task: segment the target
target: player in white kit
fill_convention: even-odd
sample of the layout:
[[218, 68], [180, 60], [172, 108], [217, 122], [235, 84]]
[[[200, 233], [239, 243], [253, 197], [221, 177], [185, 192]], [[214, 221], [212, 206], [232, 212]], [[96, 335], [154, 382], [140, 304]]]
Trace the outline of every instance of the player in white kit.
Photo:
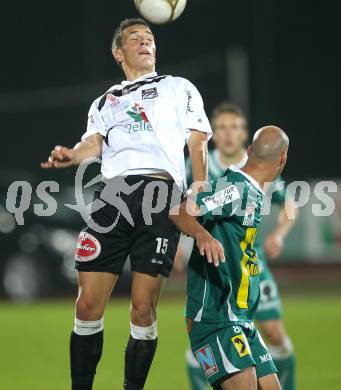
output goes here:
[[[80, 164], [84, 158], [102, 156], [103, 183], [95, 193], [95, 200], [104, 202], [104, 207], [92, 211], [92, 225], [87, 224], [81, 232], [75, 256], [79, 279], [79, 292], [76, 304], [76, 317], [70, 345], [72, 390], [91, 390], [97, 365], [101, 357], [103, 342], [103, 318], [105, 306], [129, 255], [133, 277], [131, 296], [131, 333], [125, 353], [125, 370], [124, 389], [135, 390], [143, 389], [154, 355], [157, 343], [156, 309], [163, 283], [170, 273], [180, 233], [168, 218], [171, 205], [179, 202], [180, 195], [186, 188], [185, 166], [183, 149], [187, 141], [193, 167], [193, 180], [204, 182], [207, 178], [207, 142], [211, 134], [211, 128], [205, 113], [201, 96], [193, 84], [183, 78], [156, 74], [155, 69], [156, 50], [154, 36], [148, 24], [143, 19], [127, 19], [121, 23], [114, 35], [112, 48], [113, 56], [124, 72], [127, 80], [114, 86], [93, 102], [90, 109], [87, 130], [78, 144], [72, 149], [58, 146], [53, 149], [48, 161], [42, 164], [42, 168], [61, 168]], [[100, 231], [95, 226], [105, 227], [106, 232]]]

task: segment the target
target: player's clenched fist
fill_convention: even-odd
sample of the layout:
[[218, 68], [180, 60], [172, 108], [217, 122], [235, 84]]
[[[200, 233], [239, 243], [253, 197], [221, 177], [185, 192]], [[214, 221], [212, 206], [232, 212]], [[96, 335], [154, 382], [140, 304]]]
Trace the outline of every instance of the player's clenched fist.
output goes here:
[[216, 267], [218, 267], [220, 261], [225, 262], [225, 258], [224, 251], [223, 247], [220, 242], [210, 235], [204, 228], [195, 234], [195, 239], [201, 256], [206, 256], [208, 262], [211, 263], [213, 262]]
[[63, 168], [71, 166], [71, 165], [75, 165], [75, 151], [66, 147], [60, 146], [54, 146], [56, 147], [52, 150], [47, 162], [42, 162], [41, 165], [42, 168]]

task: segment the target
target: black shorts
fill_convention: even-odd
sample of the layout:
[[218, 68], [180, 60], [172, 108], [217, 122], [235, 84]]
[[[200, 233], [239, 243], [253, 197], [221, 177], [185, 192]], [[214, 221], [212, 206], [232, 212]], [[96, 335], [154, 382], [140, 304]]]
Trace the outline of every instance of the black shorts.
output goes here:
[[76, 269], [80, 271], [105, 272], [120, 274], [129, 255], [132, 271], [156, 276], [159, 274], [168, 277], [172, 269], [180, 234], [178, 230], [168, 217], [170, 208], [177, 204], [181, 199], [181, 193], [174, 181], [139, 175], [133, 175], [110, 180], [110, 188], [107, 183], [102, 183], [100, 187], [94, 194], [94, 198], [102, 207], [96, 210], [93, 202], [93, 210], [90, 218], [80, 234], [75, 255], [76, 263]]

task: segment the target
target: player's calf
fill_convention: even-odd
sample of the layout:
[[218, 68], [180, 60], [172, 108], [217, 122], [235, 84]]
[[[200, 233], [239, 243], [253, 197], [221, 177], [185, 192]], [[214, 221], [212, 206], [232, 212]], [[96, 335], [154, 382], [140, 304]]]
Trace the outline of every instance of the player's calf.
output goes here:
[[92, 387], [97, 365], [102, 355], [103, 343], [103, 318], [95, 321], [84, 321], [76, 318], [74, 330], [71, 334], [70, 345], [70, 360], [72, 384], [72, 390], [91, 390]]
[[109, 298], [118, 276], [112, 274], [92, 272], [79, 272], [79, 295], [76, 302], [76, 316], [74, 329], [71, 334], [70, 347], [70, 358], [72, 385], [72, 390], [91, 390], [97, 366], [102, 354], [103, 342], [103, 327], [104, 329], [103, 316], [105, 306]]
[[129, 390], [139, 390], [143, 389], [145, 383], [149, 372], [150, 367], [154, 357], [157, 345], [157, 322], [155, 321], [151, 326], [143, 327], [137, 326], [132, 323], [130, 324], [131, 328], [131, 334], [129, 338], [125, 354], [125, 374], [124, 389]]
[[156, 277], [150, 275], [134, 272], [132, 291], [131, 318], [131, 334], [128, 341], [125, 356], [125, 372], [124, 389], [129, 390], [139, 390], [143, 389], [154, 357], [157, 345], [157, 336], [156, 307], [159, 299], [164, 279], [160, 275]]

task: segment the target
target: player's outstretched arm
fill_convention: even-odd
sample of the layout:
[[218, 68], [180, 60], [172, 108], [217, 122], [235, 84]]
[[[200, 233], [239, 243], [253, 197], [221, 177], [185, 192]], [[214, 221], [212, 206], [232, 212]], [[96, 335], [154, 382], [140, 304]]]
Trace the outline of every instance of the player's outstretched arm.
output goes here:
[[203, 191], [202, 183], [207, 181], [208, 169], [208, 153], [207, 148], [208, 138], [207, 133], [205, 133], [191, 129], [191, 134], [188, 141], [188, 148], [190, 157], [192, 164], [192, 180], [193, 182], [192, 189], [195, 193]]
[[210, 235], [210, 233], [199, 224], [194, 215], [198, 215], [195, 203], [189, 199], [182, 202], [179, 207], [175, 207], [170, 213], [169, 217], [178, 228], [181, 231], [185, 234], [194, 238], [198, 247], [199, 251], [202, 256], [206, 256], [208, 262], [211, 263], [218, 267], [220, 261], [225, 262], [224, 249], [220, 242]]
[[61, 146], [57, 146], [52, 150], [47, 162], [41, 162], [41, 167], [46, 169], [51, 168], [65, 168], [74, 165], [79, 165], [84, 159], [93, 157], [97, 157], [101, 154], [102, 146], [103, 136], [97, 133], [90, 136], [84, 140], [76, 144], [74, 148], [70, 149], [66, 147]]
[[287, 197], [286, 202], [282, 204], [281, 209], [278, 216], [277, 224], [273, 231], [267, 236], [264, 242], [264, 250], [266, 254], [270, 260], [274, 260], [278, 258], [281, 254], [283, 250], [284, 245], [284, 241], [286, 237], [294, 225], [298, 213], [297, 208], [293, 199]]

